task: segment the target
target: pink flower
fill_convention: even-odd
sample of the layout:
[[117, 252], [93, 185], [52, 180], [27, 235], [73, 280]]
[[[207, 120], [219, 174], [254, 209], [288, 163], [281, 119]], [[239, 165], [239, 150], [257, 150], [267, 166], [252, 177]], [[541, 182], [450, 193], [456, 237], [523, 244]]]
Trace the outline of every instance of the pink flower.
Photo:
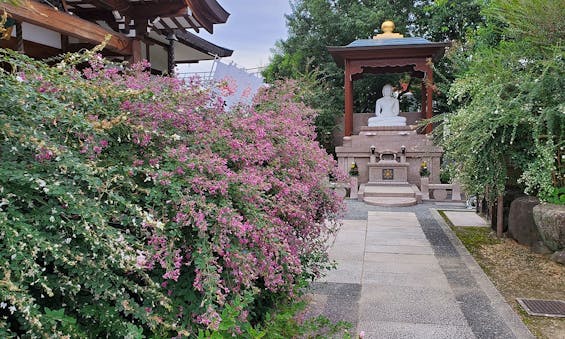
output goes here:
[[140, 251], [138, 251], [138, 255], [136, 258], [136, 266], [139, 268], [146, 268], [147, 260], [146, 256]]
[[233, 78], [229, 77], [225, 77], [225, 78], [221, 80], [218, 84], [218, 88], [220, 91], [222, 96], [230, 96], [234, 94], [237, 90], [237, 87], [236, 82]]
[[39, 151], [39, 153], [35, 155], [35, 159], [41, 162], [44, 161], [48, 161], [54, 158], [55, 156], [55, 154], [50, 150], [46, 148], [42, 147]]

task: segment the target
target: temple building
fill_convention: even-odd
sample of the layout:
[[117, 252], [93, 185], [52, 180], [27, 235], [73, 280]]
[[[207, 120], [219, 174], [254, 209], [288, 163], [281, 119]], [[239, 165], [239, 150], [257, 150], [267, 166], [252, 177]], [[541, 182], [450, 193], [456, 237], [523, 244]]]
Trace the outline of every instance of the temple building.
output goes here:
[[[449, 43], [435, 43], [419, 37], [406, 37], [394, 32], [394, 24], [387, 20], [381, 27], [383, 32], [370, 39], [359, 39], [345, 46], [328, 47], [328, 50], [338, 65], [344, 68], [344, 78], [345, 112], [343, 122], [343, 134], [337, 142], [336, 153], [339, 165], [347, 172], [353, 163], [358, 169], [358, 184], [353, 184], [351, 188], [352, 192], [359, 190], [359, 198], [365, 202], [383, 206], [403, 206], [415, 204], [427, 198], [428, 184], [439, 188], [440, 163], [443, 150], [434, 144], [429, 136], [433, 125], [420, 126], [419, 121], [433, 117], [433, 62], [441, 57]], [[399, 73], [412, 78], [421, 79], [421, 112], [400, 112], [398, 99], [393, 94], [394, 86], [401, 88], [401, 84], [388, 84], [382, 87], [383, 97], [375, 103], [375, 113], [354, 113], [354, 103], [353, 82], [367, 74], [385, 75]]]
[[202, 29], [212, 33], [214, 25], [226, 23], [229, 15], [216, 0], [44, 0], [40, 1], [30, 0], [19, 6], [8, 4], [0, 4], [0, 11], [5, 10], [9, 17], [5, 25], [11, 32], [0, 40], [0, 47], [18, 50], [37, 59], [47, 58], [66, 52], [72, 52], [87, 48], [91, 48], [110, 37], [102, 54], [107, 58], [135, 62], [145, 59], [151, 63], [153, 74], [172, 74], [176, 63], [193, 63], [199, 61], [231, 56], [233, 51], [213, 44], [188, 31], [189, 28], [198, 33]]

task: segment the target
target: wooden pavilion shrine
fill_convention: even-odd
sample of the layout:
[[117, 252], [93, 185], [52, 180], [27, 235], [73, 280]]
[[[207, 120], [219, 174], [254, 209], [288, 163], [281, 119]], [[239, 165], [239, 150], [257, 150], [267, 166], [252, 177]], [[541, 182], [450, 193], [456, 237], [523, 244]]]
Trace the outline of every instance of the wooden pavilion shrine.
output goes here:
[[[328, 47], [329, 51], [338, 65], [344, 67], [345, 82], [344, 86], [345, 108], [343, 136], [337, 144], [336, 151], [339, 166], [347, 171], [354, 162], [358, 168], [359, 176], [353, 179], [359, 183], [359, 198], [368, 203], [384, 206], [406, 206], [422, 201], [420, 168], [425, 164], [429, 173], [426, 183], [439, 185], [440, 162], [443, 150], [434, 144], [426, 134], [431, 132], [432, 126], [428, 125], [424, 128], [418, 128], [417, 121], [433, 117], [433, 62], [442, 56], [449, 43], [435, 43], [419, 37], [406, 37], [394, 32], [394, 25], [390, 20], [382, 24], [383, 33], [369, 39], [356, 40], [346, 46]], [[421, 79], [421, 112], [396, 112], [406, 124], [399, 125], [368, 126], [369, 117], [375, 113], [354, 113], [353, 98], [353, 82], [367, 74], [381, 74], [400, 73]], [[351, 186], [352, 192], [357, 192], [357, 182]]]
[[[346, 46], [328, 47], [328, 50], [338, 65], [345, 68], [345, 83], [344, 87], [345, 103], [344, 136], [350, 136], [353, 132], [353, 82], [366, 74], [408, 73], [412, 77], [423, 79], [422, 84], [422, 105], [421, 118], [431, 118], [433, 114], [432, 110], [433, 90], [433, 62], [441, 57], [450, 43], [441, 43], [431, 42], [426, 39], [417, 37], [404, 37], [397, 33], [393, 33], [394, 25], [390, 26], [391, 21], [383, 23], [383, 34], [378, 34], [372, 39], [358, 39]], [[430, 125], [425, 132], [431, 132]]]

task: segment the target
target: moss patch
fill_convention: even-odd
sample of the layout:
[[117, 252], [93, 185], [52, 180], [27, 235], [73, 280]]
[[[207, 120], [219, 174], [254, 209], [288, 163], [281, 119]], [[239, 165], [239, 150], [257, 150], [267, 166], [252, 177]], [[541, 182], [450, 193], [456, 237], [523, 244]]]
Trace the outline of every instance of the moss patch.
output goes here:
[[455, 233], [470, 253], [475, 256], [480, 251], [483, 246], [499, 244], [501, 240], [497, 238], [494, 232], [490, 228], [482, 227], [452, 227]]

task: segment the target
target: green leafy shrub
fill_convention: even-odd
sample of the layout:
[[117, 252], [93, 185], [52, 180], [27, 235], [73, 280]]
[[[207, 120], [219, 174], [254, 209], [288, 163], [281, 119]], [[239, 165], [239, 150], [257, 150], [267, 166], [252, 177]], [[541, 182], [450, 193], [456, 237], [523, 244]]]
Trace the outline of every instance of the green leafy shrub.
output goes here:
[[545, 200], [550, 203], [554, 204], [565, 205], [565, 187], [560, 187], [562, 188], [555, 188], [547, 195]]
[[359, 175], [359, 171], [358, 166], [356, 163], [357, 162], [352, 162], [351, 167], [350, 165], [349, 175], [355, 177]]
[[[559, 14], [565, 10], [564, 3], [559, 1], [536, 1], [512, 0], [512, 1], [491, 1], [484, 10], [488, 25], [480, 30], [457, 55], [465, 66], [450, 89], [450, 99], [461, 106], [454, 114], [445, 114], [436, 119], [443, 121], [442, 127], [435, 130], [440, 138], [448, 156], [456, 165], [457, 178], [469, 192], [483, 192], [488, 188], [488, 200], [492, 201], [496, 195], [502, 194], [507, 187], [520, 185], [526, 193], [539, 196], [544, 201], [556, 190], [565, 185], [565, 170], [562, 152], [564, 146], [565, 122], [563, 89], [565, 85], [563, 41], [563, 21]], [[541, 27], [551, 27], [550, 31], [538, 29]]]
[[427, 166], [427, 162], [425, 161], [424, 160], [421, 164], [420, 168], [419, 173], [421, 177], [429, 177], [430, 173], [428, 168]]

